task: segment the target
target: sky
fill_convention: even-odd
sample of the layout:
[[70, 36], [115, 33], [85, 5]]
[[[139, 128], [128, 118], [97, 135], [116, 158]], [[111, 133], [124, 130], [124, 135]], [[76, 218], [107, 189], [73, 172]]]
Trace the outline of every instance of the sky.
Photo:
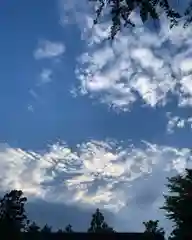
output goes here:
[[135, 29], [124, 29], [112, 43], [105, 40], [109, 33], [110, 22], [106, 20], [93, 27], [93, 5], [87, 5], [86, 0], [44, 0], [38, 1], [9, 0], [0, 2], [0, 33], [1, 37], [0, 52], [0, 190], [3, 193], [12, 189], [22, 189], [28, 198], [27, 209], [31, 218], [41, 224], [49, 223], [55, 228], [62, 227], [71, 222], [75, 230], [86, 230], [94, 210], [99, 207], [105, 214], [108, 222], [118, 231], [143, 231], [142, 221], [159, 219], [161, 224], [166, 230], [170, 230], [171, 223], [165, 219], [164, 212], [158, 208], [164, 204], [163, 193], [167, 193], [166, 178], [183, 172], [185, 168], [191, 166], [192, 156], [192, 74], [192, 26], [185, 29], [180, 25], [170, 30], [166, 19], [162, 14], [158, 27], [149, 21], [144, 26], [137, 14], [133, 13], [131, 17], [136, 24]]

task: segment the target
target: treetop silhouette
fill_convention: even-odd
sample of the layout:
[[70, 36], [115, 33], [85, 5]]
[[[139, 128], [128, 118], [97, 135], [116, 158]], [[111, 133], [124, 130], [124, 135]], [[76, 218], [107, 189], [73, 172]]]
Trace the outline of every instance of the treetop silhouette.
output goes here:
[[[177, 10], [172, 7], [168, 0], [88, 0], [88, 2], [94, 2], [97, 7], [96, 12], [96, 16], [93, 24], [97, 24], [102, 15], [103, 15], [104, 11], [108, 13], [112, 22], [111, 27], [111, 32], [109, 38], [113, 40], [117, 33], [123, 29], [121, 28], [128, 27], [135, 27], [134, 23], [131, 19], [131, 13], [136, 10], [139, 11], [140, 16], [143, 23], [144, 23], [151, 18], [153, 20], [159, 20], [162, 10], [166, 16], [170, 23], [171, 28], [178, 25], [181, 20], [184, 20], [184, 27], [187, 27], [192, 21], [192, 0], [190, 1], [183, 14], [179, 13]], [[179, 1], [183, 3], [185, 1]]]

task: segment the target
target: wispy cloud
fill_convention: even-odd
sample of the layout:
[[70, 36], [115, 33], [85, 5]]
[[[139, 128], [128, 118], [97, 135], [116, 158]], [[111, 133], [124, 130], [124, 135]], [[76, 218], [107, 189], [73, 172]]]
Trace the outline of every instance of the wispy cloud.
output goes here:
[[170, 112], [168, 113], [167, 114], [168, 121], [167, 128], [167, 132], [170, 134], [174, 133], [174, 132], [177, 128], [181, 128], [180, 129], [187, 127], [185, 126], [189, 126], [192, 131], [192, 117], [183, 118], [178, 116], [173, 116]]
[[38, 94], [32, 89], [31, 90], [30, 88], [29, 93], [33, 98], [37, 99], [38, 98]]
[[[96, 207], [105, 208], [110, 211], [118, 213], [136, 200], [140, 207], [150, 201], [154, 206], [155, 212], [156, 201], [163, 193], [165, 177], [173, 170], [181, 172], [187, 167], [192, 157], [191, 150], [186, 148], [180, 149], [167, 146], [160, 146], [142, 141], [139, 148], [131, 144], [119, 143], [111, 140], [103, 142], [92, 141], [77, 145], [73, 150], [65, 144], [57, 144], [50, 146], [49, 150], [41, 153], [37, 153], [32, 151], [25, 151], [21, 149], [15, 149], [3, 144], [0, 147], [0, 169], [1, 181], [0, 186], [1, 190], [5, 190], [15, 188], [21, 188], [26, 194], [42, 198], [52, 202], [63, 202], [80, 206], [84, 208], [89, 207]], [[145, 188], [146, 184], [150, 184], [153, 182], [152, 186], [157, 186], [153, 194], [153, 188], [147, 188], [148, 193], [144, 199], [141, 189]], [[152, 199], [148, 199], [151, 193], [154, 195]], [[139, 197], [139, 191], [142, 196]]]
[[49, 58], [53, 58], [61, 56], [65, 51], [65, 45], [63, 43], [59, 42], [53, 42], [46, 40], [39, 42], [38, 47], [34, 52], [34, 58], [38, 60], [40, 59]]
[[92, 97], [96, 97], [102, 102], [123, 110], [128, 110], [133, 103], [138, 100], [139, 95], [144, 103], [152, 107], [159, 105], [164, 106], [170, 99], [170, 93], [178, 97], [179, 102], [179, 106], [192, 106], [192, 100], [191, 77], [192, 69], [192, 27], [185, 29], [180, 26], [170, 30], [166, 20], [162, 15], [160, 28], [158, 32], [152, 31], [142, 25], [138, 16], [133, 14], [133, 18], [137, 25], [135, 29], [130, 29], [120, 34], [116, 40], [111, 44], [103, 40], [108, 36], [109, 30], [109, 22], [102, 23], [93, 27], [93, 17], [81, 1], [81, 7], [79, 2], [74, 0], [71, 4], [70, 11], [67, 8], [67, 2], [63, 3], [63, 15], [67, 16], [67, 13], [76, 20], [81, 18], [81, 21], [76, 21], [80, 28], [82, 33], [82, 39], [85, 40], [88, 46], [86, 51], [79, 57], [76, 71], [76, 75], [79, 80], [79, 85], [78, 89], [81, 95], [87, 94]]
[[[53, 70], [49, 68], [43, 68], [41, 72], [40, 73], [39, 77], [36, 84], [35, 84], [34, 88], [29, 90], [29, 94], [32, 96], [33, 100], [34, 103], [34, 100], [39, 103], [43, 103], [44, 101], [41, 95], [39, 94], [38, 93], [38, 88], [43, 86], [44, 85], [52, 82], [53, 78]], [[34, 105], [35, 104], [29, 103], [27, 107], [28, 111], [34, 112]]]

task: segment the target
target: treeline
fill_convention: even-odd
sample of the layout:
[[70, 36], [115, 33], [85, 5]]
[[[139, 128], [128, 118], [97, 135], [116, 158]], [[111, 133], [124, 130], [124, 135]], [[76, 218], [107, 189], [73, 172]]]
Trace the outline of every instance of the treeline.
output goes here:
[[[25, 207], [27, 200], [22, 191], [23, 190], [13, 190], [3, 196], [0, 201], [0, 239], [63, 239], [70, 236], [74, 236], [75, 231], [70, 224], [64, 227], [64, 229], [59, 229], [56, 231], [52, 231], [52, 227], [47, 224], [43, 227], [38, 226], [34, 221], [29, 220], [26, 214]], [[186, 169], [184, 174], [177, 175], [168, 179], [167, 188], [168, 186], [170, 195], [164, 196], [165, 200], [164, 206], [160, 207], [166, 211], [166, 217], [174, 222], [173, 230], [169, 237], [171, 239], [187, 240], [192, 239], [192, 233], [191, 229], [192, 223], [192, 169]], [[109, 226], [105, 220], [104, 216], [100, 210], [96, 209], [92, 216], [88, 229], [84, 232], [94, 234], [99, 233], [116, 235], [117, 231], [113, 227]], [[150, 220], [147, 222], [143, 222], [145, 229], [143, 233], [133, 234], [127, 239], [164, 239], [165, 231], [159, 225], [159, 220]], [[83, 215], [82, 220], [83, 222]]]

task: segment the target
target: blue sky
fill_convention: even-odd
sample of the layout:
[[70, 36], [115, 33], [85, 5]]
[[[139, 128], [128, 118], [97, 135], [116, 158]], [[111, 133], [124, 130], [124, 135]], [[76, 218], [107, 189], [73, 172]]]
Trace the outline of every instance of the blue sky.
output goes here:
[[[162, 193], [166, 191], [165, 178], [183, 170], [192, 161], [191, 148], [192, 112], [192, 86], [191, 82], [192, 64], [192, 35], [191, 26], [183, 31], [182, 26], [169, 30], [167, 20], [162, 15], [158, 30], [150, 22], [144, 27], [136, 14], [131, 15], [137, 26], [133, 31], [129, 29], [122, 32], [112, 44], [104, 40], [108, 33], [108, 21], [92, 27], [92, 9], [86, 6], [86, 1], [58, 1], [45, 0], [39, 1], [9, 0], [1, 2], [0, 13], [0, 31], [1, 35], [0, 56], [0, 143], [1, 192], [14, 188], [21, 188], [30, 199], [28, 208], [32, 217], [42, 224], [46, 220], [35, 209], [39, 208], [47, 214], [47, 222], [57, 227], [68, 221], [77, 224], [73, 213], [87, 217], [98, 206], [105, 212], [109, 222], [118, 230], [138, 231], [142, 230], [142, 221], [153, 218], [161, 220], [162, 226], [169, 230], [170, 224], [157, 208], [163, 204]], [[65, 216], [61, 217], [58, 207], [62, 207]], [[78, 227], [83, 229], [84, 225]]]

